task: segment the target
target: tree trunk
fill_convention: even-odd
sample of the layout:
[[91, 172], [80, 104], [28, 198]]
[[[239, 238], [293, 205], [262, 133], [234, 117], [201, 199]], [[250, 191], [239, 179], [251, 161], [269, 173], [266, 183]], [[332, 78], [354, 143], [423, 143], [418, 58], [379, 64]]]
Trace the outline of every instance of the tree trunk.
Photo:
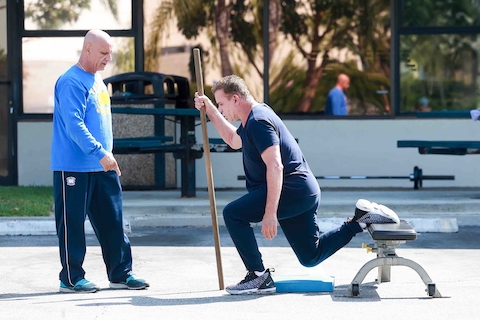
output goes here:
[[225, 0], [218, 0], [215, 12], [215, 16], [216, 22], [215, 26], [220, 48], [221, 70], [222, 76], [225, 76], [233, 74], [233, 69], [230, 62], [229, 57], [229, 51], [228, 44], [229, 32], [230, 18], [229, 16], [230, 12], [227, 8]]
[[271, 63], [274, 52], [276, 48], [276, 41], [278, 33], [280, 29], [281, 23], [282, 8], [280, 4], [280, 0], [270, 0], [269, 3], [269, 60]]
[[316, 64], [316, 59], [308, 59], [308, 67], [304, 84], [304, 89], [298, 106], [296, 111], [305, 113], [309, 111], [311, 107], [313, 100], [316, 94], [319, 81], [327, 64], [328, 56], [328, 51], [326, 51], [323, 56], [323, 59], [321, 64], [317, 69]]

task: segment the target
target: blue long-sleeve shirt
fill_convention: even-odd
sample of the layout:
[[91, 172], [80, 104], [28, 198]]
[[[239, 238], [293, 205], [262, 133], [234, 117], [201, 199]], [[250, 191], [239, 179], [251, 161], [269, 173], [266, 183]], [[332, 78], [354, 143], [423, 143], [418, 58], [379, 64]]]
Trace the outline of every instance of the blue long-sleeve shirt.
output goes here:
[[344, 92], [336, 87], [332, 88], [334, 89], [331, 89], [327, 97], [325, 110], [325, 114], [328, 115], [337, 115], [342, 116], [347, 115], [347, 101]]
[[84, 71], [76, 66], [73, 66], [60, 76], [55, 85], [54, 98], [53, 131], [51, 149], [51, 170], [56, 171], [91, 172], [104, 171], [100, 161], [107, 152], [111, 152], [113, 147], [112, 120], [111, 116], [110, 99], [107, 89], [101, 77], [98, 73], [94, 75]]

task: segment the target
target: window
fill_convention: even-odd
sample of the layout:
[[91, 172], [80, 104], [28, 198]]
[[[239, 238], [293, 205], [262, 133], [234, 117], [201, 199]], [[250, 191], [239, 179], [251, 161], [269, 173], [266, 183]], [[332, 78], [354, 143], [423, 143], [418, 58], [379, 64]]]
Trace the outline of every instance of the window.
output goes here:
[[[338, 76], [343, 73], [350, 77], [350, 87], [346, 89], [340, 84], [341, 90], [336, 89], [339, 101], [347, 101], [347, 116], [382, 116], [391, 114], [390, 103], [390, 0], [371, 0], [369, 1], [325, 1], [320, 5], [315, 1], [283, 1], [279, 30], [276, 36], [275, 46], [271, 46], [270, 81], [270, 104], [279, 113], [286, 115], [324, 115], [327, 97], [330, 90], [336, 86]], [[275, 26], [275, 19], [269, 27]], [[343, 88], [345, 96], [340, 93]]]
[[131, 0], [105, 1], [99, 0], [79, 0], [75, 1], [55, 0], [24, 0], [25, 22], [25, 30], [54, 30], [58, 29], [67, 30], [100, 29], [132, 29], [132, 5]]
[[[55, 82], [61, 74], [78, 61], [83, 43], [83, 37], [72, 37], [64, 38], [52, 37], [30, 38], [23, 37], [23, 109], [24, 113], [36, 114], [41, 113], [53, 113], [54, 99], [53, 95]], [[119, 73], [134, 71], [133, 59], [134, 53], [133, 42], [133, 38], [114, 37], [114, 47], [113, 60], [101, 74], [103, 78]]]
[[9, 117], [8, 113], [9, 107], [8, 99], [7, 57], [6, 9], [6, 1], [0, 0], [0, 177], [7, 177], [9, 173], [8, 170], [8, 151]]
[[402, 0], [401, 27], [455, 27], [476, 26], [480, 25], [480, 1], [466, 1], [454, 0], [450, 1], [444, 0]]
[[464, 35], [454, 34], [436, 34], [434, 35], [404, 35], [400, 37], [401, 49], [400, 75], [401, 91], [401, 112], [414, 112], [460, 110], [468, 110], [476, 108], [479, 94], [478, 88], [479, 74], [479, 44], [477, 34], [468, 34]]
[[440, 111], [440, 117], [449, 111], [469, 110], [477, 108], [479, 92], [478, 88], [479, 76], [479, 56], [480, 44], [478, 37], [480, 22], [480, 1], [402, 0], [399, 7], [400, 13], [399, 44], [400, 48], [399, 67], [399, 110], [401, 114], [416, 112]]
[[83, 38], [87, 30], [98, 28], [109, 32], [114, 41], [113, 60], [101, 74], [105, 78], [117, 73], [135, 71], [135, 32], [132, 27], [133, 14], [132, 9], [133, 0], [106, 1], [102, 0], [78, 0], [74, 1], [60, 0], [24, 0], [24, 7], [25, 19], [21, 42], [23, 78], [23, 108], [20, 116], [48, 115], [53, 112], [54, 99], [53, 92], [56, 81], [61, 74], [78, 61], [83, 43]]

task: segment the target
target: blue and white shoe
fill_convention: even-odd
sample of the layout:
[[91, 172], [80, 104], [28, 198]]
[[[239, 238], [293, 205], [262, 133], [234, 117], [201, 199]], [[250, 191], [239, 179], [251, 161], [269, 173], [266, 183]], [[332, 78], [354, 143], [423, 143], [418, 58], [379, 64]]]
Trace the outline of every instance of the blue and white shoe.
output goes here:
[[119, 282], [110, 282], [109, 286], [113, 289], [121, 289], [140, 290], [149, 287], [149, 284], [143, 279], [137, 277], [133, 274], [131, 274], [125, 281]]
[[353, 220], [360, 223], [371, 224], [379, 224], [400, 223], [400, 219], [394, 211], [387, 207], [383, 205], [363, 199], [359, 199], [356, 204], [355, 214]]
[[64, 284], [61, 280], [59, 291], [63, 293], [93, 293], [99, 291], [100, 289], [98, 286], [91, 282], [85, 279], [81, 279], [73, 286], [68, 285]]

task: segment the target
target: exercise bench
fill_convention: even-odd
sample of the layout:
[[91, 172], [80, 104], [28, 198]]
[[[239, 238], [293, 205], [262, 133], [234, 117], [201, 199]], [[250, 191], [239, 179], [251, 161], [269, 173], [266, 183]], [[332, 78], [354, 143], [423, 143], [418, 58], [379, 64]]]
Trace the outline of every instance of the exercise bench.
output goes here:
[[362, 244], [362, 247], [367, 249], [367, 252], [377, 252], [377, 258], [373, 259], [362, 266], [351, 283], [349, 291], [349, 296], [358, 296], [360, 293], [360, 285], [367, 275], [373, 268], [378, 267], [378, 276], [376, 280], [378, 284], [385, 282], [390, 282], [391, 266], [405, 266], [409, 267], [417, 272], [425, 284], [428, 296], [435, 297], [442, 297], [435, 284], [423, 268], [417, 263], [411, 260], [400, 257], [396, 254], [395, 249], [397, 246], [406, 242], [416, 240], [417, 234], [413, 227], [406, 220], [401, 220], [399, 224], [372, 224], [367, 229], [375, 243], [367, 245]]

